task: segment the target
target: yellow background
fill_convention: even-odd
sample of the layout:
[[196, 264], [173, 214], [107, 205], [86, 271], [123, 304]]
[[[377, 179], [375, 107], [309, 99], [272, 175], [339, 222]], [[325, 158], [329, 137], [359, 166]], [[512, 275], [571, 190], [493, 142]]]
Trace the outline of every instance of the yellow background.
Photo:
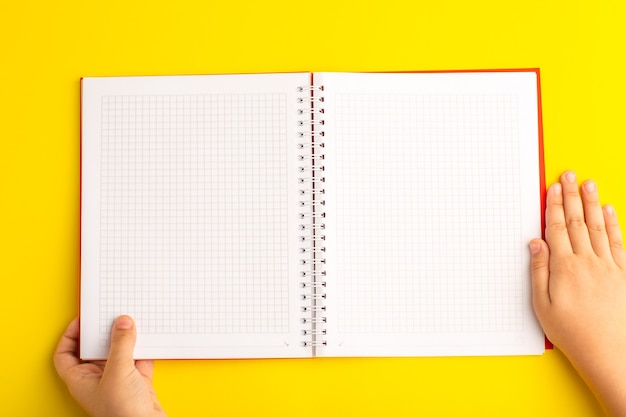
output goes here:
[[[552, 182], [564, 168], [575, 168], [581, 176], [598, 179], [603, 202], [612, 202], [626, 218], [624, 118], [626, 90], [623, 66], [626, 12], [624, 1], [476, 0], [386, 1], [304, 0], [165, 1], [161, 0], [52, 1], [2, 0], [0, 7], [0, 416], [83, 416], [52, 369], [52, 351], [66, 324], [77, 314], [79, 251], [79, 77], [109, 75], [193, 74], [288, 71], [365, 71], [537, 67], [541, 68], [547, 179]], [[171, 416], [406, 416], [601, 416], [594, 398], [560, 352], [551, 350], [541, 357], [503, 358], [449, 358], [187, 361], [158, 361], [154, 382], [161, 401]]]

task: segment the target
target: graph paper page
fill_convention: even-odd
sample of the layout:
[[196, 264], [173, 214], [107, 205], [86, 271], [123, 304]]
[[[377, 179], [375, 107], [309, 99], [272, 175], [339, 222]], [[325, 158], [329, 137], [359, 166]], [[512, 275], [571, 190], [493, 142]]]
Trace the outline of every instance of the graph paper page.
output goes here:
[[133, 315], [139, 331], [135, 356], [141, 358], [293, 357], [307, 355], [301, 344], [296, 267], [297, 231], [290, 220], [295, 218], [295, 180], [296, 102], [297, 86], [309, 84], [310, 74], [92, 78], [83, 79], [82, 124], [82, 206], [81, 357], [100, 358], [107, 356], [111, 323], [119, 314]]
[[544, 338], [531, 309], [528, 240], [541, 234], [537, 82], [535, 72], [487, 73], [395, 74], [316, 74], [316, 85], [324, 85], [325, 135], [325, 201], [328, 343], [321, 353], [330, 356], [386, 356], [535, 354], [543, 352]]

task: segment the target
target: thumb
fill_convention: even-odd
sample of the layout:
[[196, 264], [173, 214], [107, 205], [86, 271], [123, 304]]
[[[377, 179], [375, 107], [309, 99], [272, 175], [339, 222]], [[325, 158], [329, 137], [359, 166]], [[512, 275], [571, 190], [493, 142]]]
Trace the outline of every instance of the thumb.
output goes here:
[[550, 304], [549, 283], [549, 263], [550, 255], [548, 246], [545, 241], [538, 239], [532, 239], [529, 244], [531, 255], [532, 298], [534, 309], [538, 316], [541, 316], [541, 312]]
[[114, 323], [111, 334], [111, 343], [106, 367], [109, 372], [117, 371], [134, 368], [134, 364], [133, 353], [136, 340], [136, 329], [134, 321], [130, 316], [124, 315], [118, 317]]

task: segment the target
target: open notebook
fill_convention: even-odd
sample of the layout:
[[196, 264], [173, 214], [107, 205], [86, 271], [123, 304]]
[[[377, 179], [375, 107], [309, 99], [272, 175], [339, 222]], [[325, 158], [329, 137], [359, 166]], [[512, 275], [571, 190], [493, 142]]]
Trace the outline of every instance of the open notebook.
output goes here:
[[263, 357], [475, 355], [540, 354], [544, 347], [544, 336], [531, 310], [528, 241], [541, 234], [542, 161], [538, 71], [506, 71], [421, 73], [311, 73], [146, 77], [84, 78], [82, 84], [81, 358], [106, 358], [111, 324], [118, 314], [132, 314], [139, 327], [136, 358], [242, 358]]

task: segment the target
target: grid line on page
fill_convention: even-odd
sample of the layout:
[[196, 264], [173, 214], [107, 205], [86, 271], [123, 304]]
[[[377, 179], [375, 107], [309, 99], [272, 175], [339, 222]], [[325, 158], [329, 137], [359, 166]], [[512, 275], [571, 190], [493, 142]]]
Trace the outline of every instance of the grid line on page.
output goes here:
[[288, 331], [288, 294], [287, 167], [286, 98], [284, 94], [250, 94], [107, 96], [102, 98], [100, 286], [100, 332], [108, 333], [112, 321], [119, 314], [132, 314], [143, 333], [272, 333]]
[[335, 159], [337, 246], [337, 284], [339, 288], [339, 331], [347, 333], [447, 333], [519, 331], [523, 325], [523, 297], [521, 256], [519, 155], [518, 150], [517, 101], [515, 96], [340, 94], [337, 99]]

